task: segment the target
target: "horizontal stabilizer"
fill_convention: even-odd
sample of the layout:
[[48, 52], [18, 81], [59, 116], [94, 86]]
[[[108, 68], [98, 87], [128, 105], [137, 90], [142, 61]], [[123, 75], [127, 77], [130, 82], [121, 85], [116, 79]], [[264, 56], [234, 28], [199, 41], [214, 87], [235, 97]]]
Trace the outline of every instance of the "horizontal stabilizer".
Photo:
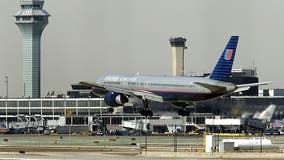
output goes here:
[[238, 92], [245, 91], [249, 89], [250, 89], [250, 87], [258, 86], [263, 85], [267, 85], [273, 83], [272, 81], [269, 81], [267, 82], [254, 83], [246, 84], [237, 85], [236, 84], [237, 88], [234, 92]]

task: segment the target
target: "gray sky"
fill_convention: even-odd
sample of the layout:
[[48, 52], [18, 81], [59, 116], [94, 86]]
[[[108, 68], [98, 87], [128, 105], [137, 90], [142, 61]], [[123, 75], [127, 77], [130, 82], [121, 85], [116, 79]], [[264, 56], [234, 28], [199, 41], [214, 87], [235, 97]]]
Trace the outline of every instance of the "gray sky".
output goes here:
[[[49, 90], [64, 91], [70, 90], [70, 84], [83, 80], [93, 80], [100, 75], [110, 73], [131, 73], [160, 74], [164, 75], [171, 74], [171, 51], [168, 39], [172, 36], [182, 36], [188, 39], [185, 60], [185, 71], [197, 73], [211, 72], [226, 44], [231, 35], [239, 35], [240, 37], [234, 68], [242, 67], [249, 68], [256, 66], [260, 81], [271, 80], [277, 82], [268, 88], [283, 88], [284, 77], [281, 71], [282, 67], [284, 47], [283, 43], [284, 31], [284, 0], [269, 1], [265, 0], [171, 0], [50, 0], [46, 0], [44, 8], [52, 15], [42, 37], [42, 95], [46, 95]], [[23, 95], [22, 64], [22, 36], [14, 21], [13, 15], [20, 10], [20, 0], [0, 0], [0, 23], [0, 74], [9, 74], [9, 96], [18, 97]], [[0, 79], [0, 96], [5, 96], [5, 83], [2, 75]]]

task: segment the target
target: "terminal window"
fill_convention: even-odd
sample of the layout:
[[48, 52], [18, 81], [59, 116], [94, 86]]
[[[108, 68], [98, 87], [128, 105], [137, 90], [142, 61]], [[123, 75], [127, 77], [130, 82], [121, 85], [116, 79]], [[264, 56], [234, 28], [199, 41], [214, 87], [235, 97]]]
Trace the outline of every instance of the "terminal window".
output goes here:
[[8, 101], [8, 107], [17, 107], [17, 101]]
[[52, 106], [52, 101], [42, 101], [42, 106], [45, 107], [52, 107], [53, 105]]
[[29, 102], [27, 101], [19, 101], [19, 107], [29, 107]]
[[69, 107], [75, 107], [76, 105], [76, 101], [66, 101], [66, 106]]

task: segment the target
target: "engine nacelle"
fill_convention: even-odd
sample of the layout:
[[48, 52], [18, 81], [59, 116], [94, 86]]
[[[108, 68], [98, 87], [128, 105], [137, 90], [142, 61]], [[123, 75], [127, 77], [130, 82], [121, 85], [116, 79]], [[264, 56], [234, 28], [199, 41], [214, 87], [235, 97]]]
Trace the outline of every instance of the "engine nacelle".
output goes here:
[[116, 107], [121, 106], [129, 101], [127, 97], [124, 95], [120, 93], [112, 92], [110, 92], [106, 94], [104, 98], [105, 104], [109, 106]]

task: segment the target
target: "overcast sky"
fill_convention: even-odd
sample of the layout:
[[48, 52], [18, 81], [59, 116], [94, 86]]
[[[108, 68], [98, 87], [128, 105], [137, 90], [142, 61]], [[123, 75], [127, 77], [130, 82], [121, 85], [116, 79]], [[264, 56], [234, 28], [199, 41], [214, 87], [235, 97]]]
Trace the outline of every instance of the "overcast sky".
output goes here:
[[[70, 84], [83, 80], [95, 80], [97, 76], [109, 73], [135, 73], [171, 75], [171, 51], [168, 39], [172, 36], [182, 36], [188, 39], [187, 43], [188, 49], [185, 53], [185, 69], [188, 73], [192, 72], [196, 73], [211, 72], [226, 44], [231, 35], [239, 35], [240, 37], [234, 68], [249, 68], [256, 67], [260, 81], [276, 81], [268, 88], [284, 88], [283, 62], [284, 40], [284, 0], [278, 0], [269, 1], [263, 0], [134, 0], [46, 0], [44, 8], [52, 15], [49, 19], [49, 23], [43, 33], [42, 40], [42, 61], [41, 65], [42, 89], [42, 96], [53, 90], [64, 92], [71, 89]], [[13, 15], [20, 10], [20, 0], [0, 0], [0, 74], [9, 74], [9, 97], [19, 97], [23, 95], [22, 56], [22, 36], [15, 22]], [[5, 80], [3, 75], [0, 79], [0, 96], [5, 96]]]

